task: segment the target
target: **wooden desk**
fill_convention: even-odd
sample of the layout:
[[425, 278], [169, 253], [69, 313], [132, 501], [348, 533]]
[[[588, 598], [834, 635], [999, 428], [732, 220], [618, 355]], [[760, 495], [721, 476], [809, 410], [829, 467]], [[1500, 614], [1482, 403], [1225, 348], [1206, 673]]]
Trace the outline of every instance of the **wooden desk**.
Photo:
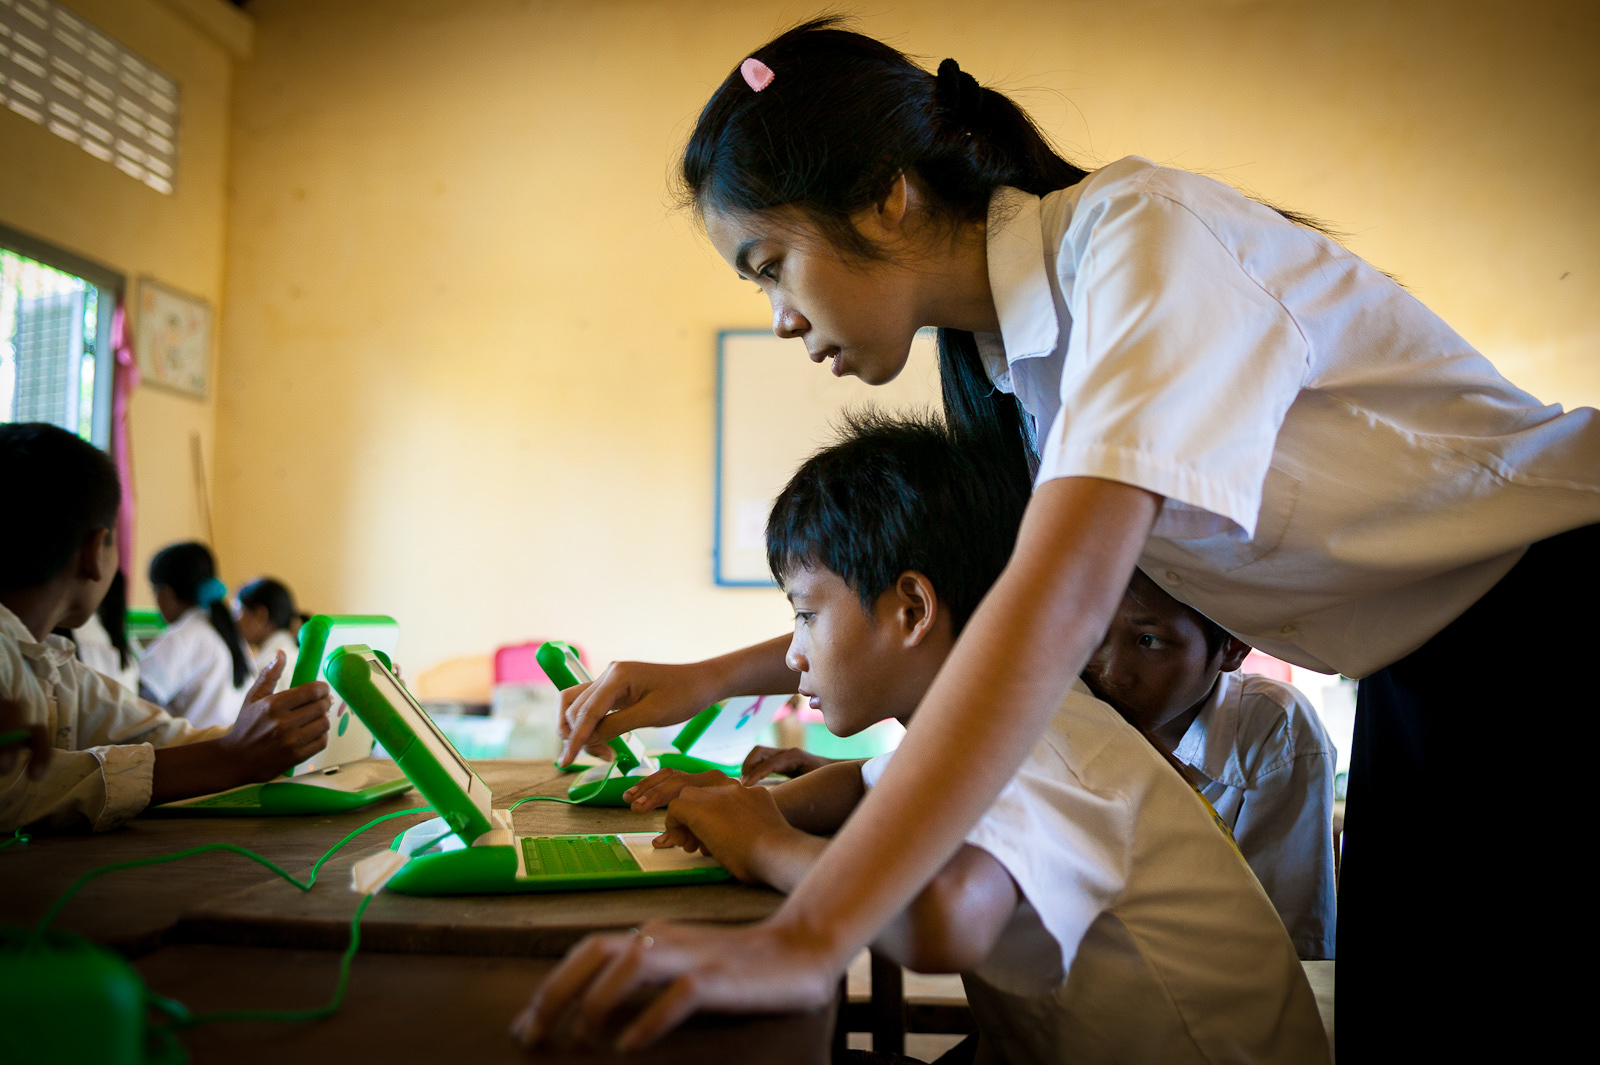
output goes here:
[[[774, 911], [781, 897], [769, 890], [727, 884], [550, 895], [421, 899], [382, 893], [368, 908], [345, 1006], [327, 1021], [297, 1024], [223, 1024], [184, 1033], [196, 1061], [331, 1062], [375, 1057], [389, 1062], [530, 1061], [508, 1037], [506, 1028], [558, 954], [591, 929], [630, 927], [652, 917], [716, 921], [754, 921]], [[110, 874], [91, 883], [68, 906], [57, 924], [133, 955], [152, 989], [200, 1011], [227, 1007], [299, 1008], [327, 1001], [357, 898], [348, 888], [352, 862], [382, 847], [416, 820], [400, 818], [374, 828], [324, 868], [312, 893], [302, 893], [254, 862], [224, 852]], [[0, 921], [31, 924], [79, 874], [115, 862], [167, 854], [206, 842], [230, 842], [256, 850], [303, 879], [313, 862], [344, 835], [383, 813], [424, 805], [415, 792], [357, 812], [329, 817], [173, 818], [148, 815], [113, 833], [48, 836], [0, 851]], [[815, 1062], [825, 1060], [834, 1025], [832, 1008], [816, 1013], [746, 1018], [698, 1017], [651, 1054], [652, 1060], [701, 1061], [717, 1058]], [[663, 816], [530, 802], [514, 814], [518, 832], [636, 831], [660, 826]], [[570, 778], [545, 762], [487, 761], [474, 764], [503, 807], [529, 794], [563, 795]], [[593, 1049], [570, 1048], [538, 1055], [540, 1061], [605, 1061], [611, 1056]]]
[[[195, 1029], [182, 1035], [197, 1065], [213, 1062], [271, 1065], [296, 1063], [381, 1061], [389, 1065], [454, 1061], [488, 1063], [649, 1061], [654, 1065], [724, 1060], [784, 1063], [826, 1062], [835, 1010], [755, 1017], [698, 1016], [643, 1055], [622, 1056], [591, 1047], [542, 1048], [536, 1053], [523, 1052], [508, 1036], [509, 1021], [522, 1009], [537, 982], [555, 963], [548, 959], [362, 953], [356, 958], [344, 1006], [332, 1018], [312, 1023], [225, 1023]], [[337, 952], [187, 945], [162, 948], [136, 963], [151, 986], [196, 1010], [231, 1008], [301, 1008], [324, 1003], [334, 986]]]
[[[720, 884], [541, 894], [420, 898], [385, 891], [372, 901], [362, 921], [363, 946], [378, 951], [557, 957], [592, 931], [632, 928], [654, 918], [694, 921], [749, 922], [769, 916], [782, 900], [770, 889], [729, 882]], [[360, 898], [349, 890], [351, 865], [386, 847], [404, 824], [380, 826], [324, 867], [315, 890], [307, 894], [276, 878], [199, 902], [186, 910], [172, 936], [173, 941], [336, 950], [347, 940], [348, 923]], [[662, 810], [641, 816], [625, 809], [580, 807], [532, 801], [513, 813], [517, 833], [589, 833], [658, 830], [665, 820]], [[545, 763], [485, 762], [479, 767], [501, 807], [528, 794], [563, 795], [571, 778]], [[492, 766], [495, 773], [521, 773], [522, 789], [502, 788], [486, 774]]]

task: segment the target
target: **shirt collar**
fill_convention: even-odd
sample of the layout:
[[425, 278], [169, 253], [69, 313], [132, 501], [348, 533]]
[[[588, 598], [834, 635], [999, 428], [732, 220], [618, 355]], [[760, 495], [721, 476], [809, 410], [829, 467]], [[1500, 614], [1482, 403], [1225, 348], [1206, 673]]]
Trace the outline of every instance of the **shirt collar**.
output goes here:
[[1039, 198], [1014, 188], [1002, 187], [995, 191], [989, 206], [987, 232], [987, 257], [990, 286], [1000, 324], [1007, 364], [1051, 354], [1057, 345], [1060, 329], [1046, 262]]
[[1248, 783], [1238, 756], [1237, 742], [1243, 691], [1243, 675], [1237, 671], [1219, 674], [1217, 682], [1202, 708], [1174, 750], [1174, 757], [1199, 771], [1212, 781], [1231, 787], [1245, 787]]
[[42, 661], [58, 667], [76, 656], [73, 643], [65, 638], [52, 634], [47, 635], [42, 642], [34, 640], [33, 635], [15, 614], [0, 603], [0, 634], [15, 641], [24, 657], [36, 661]]

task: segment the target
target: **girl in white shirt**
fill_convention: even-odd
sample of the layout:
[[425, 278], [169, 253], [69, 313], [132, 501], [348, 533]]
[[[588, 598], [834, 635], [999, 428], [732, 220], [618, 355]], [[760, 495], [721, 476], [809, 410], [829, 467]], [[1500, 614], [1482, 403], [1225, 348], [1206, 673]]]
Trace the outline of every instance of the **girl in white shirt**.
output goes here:
[[226, 601], [227, 589], [216, 576], [214, 559], [204, 544], [191, 542], [172, 545], [155, 554], [150, 565], [149, 577], [159, 610], [169, 626], [148, 648], [140, 663], [140, 690], [144, 697], [197, 726], [228, 725], [237, 717], [253, 666]]
[[237, 622], [239, 632], [250, 648], [258, 669], [271, 661], [277, 652], [282, 650], [291, 666], [298, 654], [297, 632], [302, 619], [290, 590], [281, 582], [272, 578], [257, 578], [242, 586], [237, 595], [238, 611]]
[[[1002, 789], [1095, 648], [1136, 564], [1171, 594], [1277, 658], [1362, 678], [1340, 905], [1340, 1052], [1352, 1060], [1478, 1054], [1501, 1042], [1527, 1057], [1575, 1023], [1553, 938], [1526, 934], [1536, 886], [1573, 877], [1582, 767], [1564, 744], [1539, 744], [1537, 816], [1513, 818], [1509, 803], [1463, 810], [1461, 767], [1517, 706], [1533, 709], [1566, 695], [1559, 672], [1507, 677], [1506, 646], [1553, 620], [1585, 646], [1600, 589], [1600, 419], [1591, 408], [1565, 413], [1521, 391], [1398, 284], [1313, 228], [1209, 179], [1129, 157], [1090, 173], [1057, 156], [1020, 108], [945, 60], [934, 76], [892, 48], [823, 20], [788, 31], [737, 65], [705, 106], [683, 156], [682, 184], [719, 254], [771, 299], [775, 333], [804, 340], [812, 360], [878, 385], [899, 374], [917, 328], [938, 326], [946, 417], [1011, 449], [994, 476], [1034, 478], [1034, 496], [1014, 554], [930, 689], [892, 765], [807, 878], [768, 922], [732, 931], [649, 926], [649, 944], [605, 937], [583, 944], [545, 983], [539, 1014], [552, 1018], [577, 998], [592, 1012], [647, 982], [670, 988], [623, 1036], [629, 1045], [655, 1037], [695, 1008], [748, 1009], [821, 1005], [852, 954], [918, 891]], [[681, 721], [722, 694], [776, 691], [791, 683], [781, 638], [691, 667], [623, 664], [564, 700], [569, 749], [637, 726]], [[1484, 841], [1511, 838], [1538, 866], [1485, 860]], [[1487, 972], [1516, 972], [1515, 986], [1494, 982], [1495, 1009], [1473, 1008]], [[1485, 667], [1461, 685], [1462, 665]]]

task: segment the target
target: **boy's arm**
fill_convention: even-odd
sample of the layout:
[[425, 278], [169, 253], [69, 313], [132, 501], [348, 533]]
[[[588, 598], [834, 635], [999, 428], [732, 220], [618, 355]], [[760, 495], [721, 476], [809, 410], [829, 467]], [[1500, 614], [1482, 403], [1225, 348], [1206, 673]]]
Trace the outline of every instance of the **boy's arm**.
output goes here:
[[[899, 963], [920, 971], [955, 972], [973, 968], [986, 958], [1017, 906], [1020, 895], [1013, 880], [997, 860], [979, 848], [965, 844], [903, 912], [886, 926], [874, 944]], [[787, 894], [798, 884], [828, 845], [828, 840], [801, 830], [785, 819], [777, 794], [825, 771], [821, 770], [774, 789], [741, 787], [687, 788], [671, 803], [664, 837], [713, 855], [740, 880], [765, 883]], [[861, 788], [858, 763], [847, 763], [827, 769], [854, 769], [857, 788]]]
[[1285, 925], [1299, 957], [1306, 959], [1332, 958], [1335, 923], [1335, 888], [1332, 827], [1334, 760], [1331, 754], [1319, 752], [1293, 757], [1286, 766], [1259, 779], [1256, 788], [1247, 793], [1234, 827], [1234, 838]]
[[222, 737], [156, 750], [150, 801], [160, 803], [269, 780], [326, 747], [331, 697], [326, 683], [314, 682], [274, 693], [275, 684], [286, 666], [282, 651], [259, 673], [234, 724]]

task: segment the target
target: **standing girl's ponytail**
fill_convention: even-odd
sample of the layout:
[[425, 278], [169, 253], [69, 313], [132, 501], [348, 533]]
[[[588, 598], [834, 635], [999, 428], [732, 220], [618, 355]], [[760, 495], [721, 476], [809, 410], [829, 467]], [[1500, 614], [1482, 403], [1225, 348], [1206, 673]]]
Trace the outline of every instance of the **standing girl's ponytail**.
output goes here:
[[[935, 221], [951, 226], [986, 221], [994, 191], [1006, 185], [1038, 196], [1075, 184], [1087, 174], [1057, 154], [1025, 113], [1005, 95], [982, 87], [953, 60], [946, 59], [933, 75], [887, 44], [845, 29], [842, 18], [815, 19], [783, 34], [751, 54], [763, 71], [759, 87], [736, 67], [708, 101], [685, 148], [679, 179], [684, 197], [696, 211], [753, 212], [788, 206], [803, 212], [843, 255], [880, 260], [886, 253], [862, 235], [850, 219], [856, 211], [880, 202], [901, 174], [914, 177], [928, 195]], [[1010, 475], [1031, 479], [1030, 452], [1016, 400], [992, 386], [970, 332], [941, 329], [939, 348], [945, 415], [953, 430], [1000, 446]]]
[[180, 603], [202, 607], [207, 611], [208, 619], [229, 650], [232, 662], [233, 687], [242, 687], [252, 672], [252, 667], [228, 604], [226, 586], [216, 577], [214, 560], [208, 548], [195, 541], [169, 546], [156, 554], [150, 563], [149, 578], [151, 586], [168, 586]]

